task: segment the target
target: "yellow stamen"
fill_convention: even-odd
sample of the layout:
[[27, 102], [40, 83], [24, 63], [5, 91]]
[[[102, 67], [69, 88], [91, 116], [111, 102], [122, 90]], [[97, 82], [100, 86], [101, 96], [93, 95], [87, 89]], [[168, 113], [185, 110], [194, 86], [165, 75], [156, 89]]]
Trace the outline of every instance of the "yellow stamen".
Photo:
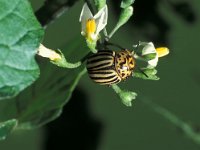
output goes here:
[[86, 36], [89, 38], [91, 38], [91, 35], [95, 33], [96, 29], [96, 23], [94, 19], [88, 19], [87, 23], [86, 24]]
[[158, 57], [162, 57], [168, 55], [169, 53], [169, 49], [166, 47], [158, 47], [160, 48], [156, 48], [156, 51], [158, 55]]

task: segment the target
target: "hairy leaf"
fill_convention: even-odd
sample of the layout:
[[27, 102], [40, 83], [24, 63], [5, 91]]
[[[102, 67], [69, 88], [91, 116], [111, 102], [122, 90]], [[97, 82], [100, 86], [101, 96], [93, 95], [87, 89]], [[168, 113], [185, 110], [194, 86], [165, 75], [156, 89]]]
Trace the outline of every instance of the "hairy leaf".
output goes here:
[[4, 122], [1, 122], [0, 125], [0, 140], [4, 140], [16, 126], [18, 122], [16, 119], [11, 119]]
[[136, 0], [122, 0], [120, 7], [122, 8], [126, 8], [133, 4], [135, 1]]
[[[38, 57], [38, 63], [40, 64], [41, 72], [41, 76], [33, 85], [29, 87], [14, 98], [7, 101], [0, 101], [0, 120], [7, 120], [11, 118], [17, 118], [19, 121], [17, 128], [24, 129], [29, 129], [33, 128], [38, 127], [47, 123], [48, 122], [53, 120], [59, 116], [62, 112], [62, 108], [69, 100], [73, 91], [82, 75], [86, 72], [84, 65], [76, 69], [68, 69], [60, 68], [50, 63], [48, 59]], [[67, 49], [61, 49], [66, 57], [66, 59], [70, 59], [71, 57], [76, 55], [76, 59], [78, 60], [84, 56], [89, 51], [85, 49], [77, 38], [71, 42], [71, 41], [66, 45]], [[80, 49], [83, 50], [77, 53], [76, 49]]]
[[143, 68], [139, 71], [135, 71], [133, 75], [134, 77], [141, 78], [147, 80], [159, 80], [160, 78], [155, 74], [157, 74], [157, 70], [155, 68], [149, 69], [151, 68]]
[[39, 74], [39, 69], [37, 64], [34, 59], [36, 52], [38, 46], [40, 42], [43, 35], [43, 31], [40, 25], [36, 19], [32, 11], [30, 4], [25, 0], [16, 0], [12, 1], [0, 0], [0, 69], [0, 100], [12, 97], [16, 95], [21, 91], [32, 83], [38, 78]]

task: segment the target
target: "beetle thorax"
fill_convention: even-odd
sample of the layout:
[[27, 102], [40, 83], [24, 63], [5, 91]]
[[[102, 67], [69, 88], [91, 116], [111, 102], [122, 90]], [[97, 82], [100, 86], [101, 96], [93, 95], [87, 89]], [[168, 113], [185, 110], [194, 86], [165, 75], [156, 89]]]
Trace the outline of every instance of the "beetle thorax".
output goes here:
[[130, 51], [126, 50], [123, 50], [119, 52], [116, 52], [115, 61], [115, 68], [118, 74], [121, 78], [123, 80], [124, 80], [130, 76], [131, 76], [132, 73], [135, 66], [135, 61]]

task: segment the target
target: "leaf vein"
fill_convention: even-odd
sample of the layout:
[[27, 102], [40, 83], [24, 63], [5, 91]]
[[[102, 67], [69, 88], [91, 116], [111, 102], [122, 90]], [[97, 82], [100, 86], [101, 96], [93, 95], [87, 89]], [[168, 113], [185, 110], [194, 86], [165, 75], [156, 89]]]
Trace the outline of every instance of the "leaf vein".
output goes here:
[[20, 0], [18, 0], [18, 1], [12, 9], [11, 9], [5, 14], [0, 18], [0, 22], [1, 21], [8, 16], [14, 12], [12, 11], [16, 11], [15, 10], [18, 6], [20, 4]]

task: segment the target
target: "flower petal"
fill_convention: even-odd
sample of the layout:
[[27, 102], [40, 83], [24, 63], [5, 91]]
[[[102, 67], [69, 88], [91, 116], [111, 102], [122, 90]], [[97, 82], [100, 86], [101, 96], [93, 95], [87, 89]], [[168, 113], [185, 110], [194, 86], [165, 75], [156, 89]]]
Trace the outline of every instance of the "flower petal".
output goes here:
[[146, 67], [149, 68], [155, 68], [157, 66], [158, 60], [158, 56], [157, 56], [153, 59], [148, 61], [148, 64], [150, 64]]
[[44, 57], [51, 59], [49, 60], [54, 60], [61, 59], [61, 58], [60, 54], [59, 54], [54, 51], [50, 49], [45, 47], [44, 45], [40, 44], [39, 48], [38, 49], [38, 55]]
[[[100, 18], [103, 13], [107, 13], [108, 15], [108, 9], [106, 4], [105, 6], [100, 9], [97, 14], [94, 15], [94, 19]], [[107, 19], [107, 18], [106, 17], [106, 19]], [[107, 21], [106, 20], [106, 22], [107, 22]]]
[[89, 19], [93, 18], [93, 15], [88, 6], [86, 2], [83, 6], [82, 10], [80, 15], [79, 22], [81, 22], [81, 28], [82, 26], [81, 31], [81, 33], [84, 34], [85, 33], [86, 25], [86, 24], [88, 20]]
[[148, 61], [148, 65], [147, 68], [153, 68], [157, 66], [158, 60], [158, 55], [155, 48], [153, 43], [151, 42], [140, 42], [139, 45], [140, 46], [144, 47], [142, 49], [142, 56], [144, 56], [150, 54], [154, 54], [155, 53], [156, 54], [155, 58]]
[[140, 42], [140, 44], [138, 44], [144, 46], [142, 50], [142, 55], [148, 55], [146, 54], [156, 53], [156, 50], [152, 42], [146, 43], [148, 42]]
[[94, 17], [94, 18], [96, 22], [96, 24], [97, 26], [95, 35], [98, 36], [99, 32], [103, 29], [105, 29], [103, 28], [107, 25], [108, 13], [108, 9], [106, 4]]

